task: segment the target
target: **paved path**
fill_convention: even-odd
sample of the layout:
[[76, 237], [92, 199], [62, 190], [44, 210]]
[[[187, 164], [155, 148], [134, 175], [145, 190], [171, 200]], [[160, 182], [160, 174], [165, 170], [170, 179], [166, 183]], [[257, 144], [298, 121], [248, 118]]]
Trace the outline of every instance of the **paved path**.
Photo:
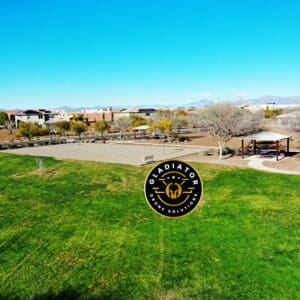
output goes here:
[[[267, 160], [265, 159], [254, 156], [250, 156], [250, 157], [246, 159], [249, 160], [248, 166], [251, 168], [258, 169], [263, 171], [277, 173], [295, 175], [300, 175], [300, 172], [286, 170], [268, 167], [263, 164], [263, 162]], [[276, 161], [276, 158], [273, 158], [271, 161]], [[270, 161], [271, 160], [269, 159], [266, 161]]]

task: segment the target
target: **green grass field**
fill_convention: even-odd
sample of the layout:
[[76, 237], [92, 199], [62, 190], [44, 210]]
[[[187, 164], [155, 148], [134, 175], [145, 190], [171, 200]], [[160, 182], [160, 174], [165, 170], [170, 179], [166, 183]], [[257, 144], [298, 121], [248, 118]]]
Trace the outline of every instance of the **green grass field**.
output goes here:
[[45, 299], [49, 298], [92, 299], [300, 299], [300, 259], [299, 255], [300, 177], [267, 173], [252, 170], [202, 164], [193, 164], [203, 178], [204, 188], [203, 205], [191, 214], [179, 219], [162, 218], [151, 210], [144, 199], [143, 190], [144, 179], [151, 167], [135, 167], [123, 165], [74, 161], [59, 161], [44, 157], [45, 174], [41, 175], [34, 157], [0, 154], [0, 299]]

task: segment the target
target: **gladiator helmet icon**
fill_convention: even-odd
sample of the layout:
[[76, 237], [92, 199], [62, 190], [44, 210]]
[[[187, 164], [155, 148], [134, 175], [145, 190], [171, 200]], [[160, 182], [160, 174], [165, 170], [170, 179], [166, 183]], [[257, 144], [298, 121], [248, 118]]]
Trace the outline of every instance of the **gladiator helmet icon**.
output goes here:
[[182, 193], [182, 189], [181, 185], [175, 182], [170, 182], [166, 187], [165, 191], [167, 196], [171, 199], [176, 199], [180, 197]]

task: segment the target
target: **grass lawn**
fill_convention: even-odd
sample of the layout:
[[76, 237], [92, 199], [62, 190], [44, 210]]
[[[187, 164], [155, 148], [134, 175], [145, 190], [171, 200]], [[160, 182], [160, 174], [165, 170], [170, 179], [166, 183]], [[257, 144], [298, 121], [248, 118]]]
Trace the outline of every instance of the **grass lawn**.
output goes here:
[[138, 167], [113, 164], [73, 161], [59, 161], [49, 158], [43, 158], [46, 173], [41, 176], [34, 157], [2, 154], [0, 156], [0, 298], [15, 299], [79, 298], [84, 299], [234, 299], [300, 299], [300, 258], [299, 254], [300, 176], [280, 175], [238, 168], [200, 164], [193, 164], [202, 177], [204, 185], [203, 205], [188, 216], [178, 219], [169, 219], [161, 217], [152, 211], [144, 199], [143, 190], [144, 179], [152, 166]]

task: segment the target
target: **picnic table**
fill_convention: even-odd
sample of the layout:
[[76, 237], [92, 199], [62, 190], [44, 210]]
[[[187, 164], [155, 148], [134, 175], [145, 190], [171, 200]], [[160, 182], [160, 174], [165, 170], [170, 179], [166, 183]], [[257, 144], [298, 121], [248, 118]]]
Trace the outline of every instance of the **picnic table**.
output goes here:
[[263, 150], [259, 150], [258, 153], [260, 157], [269, 157], [271, 158], [275, 156], [276, 154], [275, 150], [271, 149], [261, 149]]

